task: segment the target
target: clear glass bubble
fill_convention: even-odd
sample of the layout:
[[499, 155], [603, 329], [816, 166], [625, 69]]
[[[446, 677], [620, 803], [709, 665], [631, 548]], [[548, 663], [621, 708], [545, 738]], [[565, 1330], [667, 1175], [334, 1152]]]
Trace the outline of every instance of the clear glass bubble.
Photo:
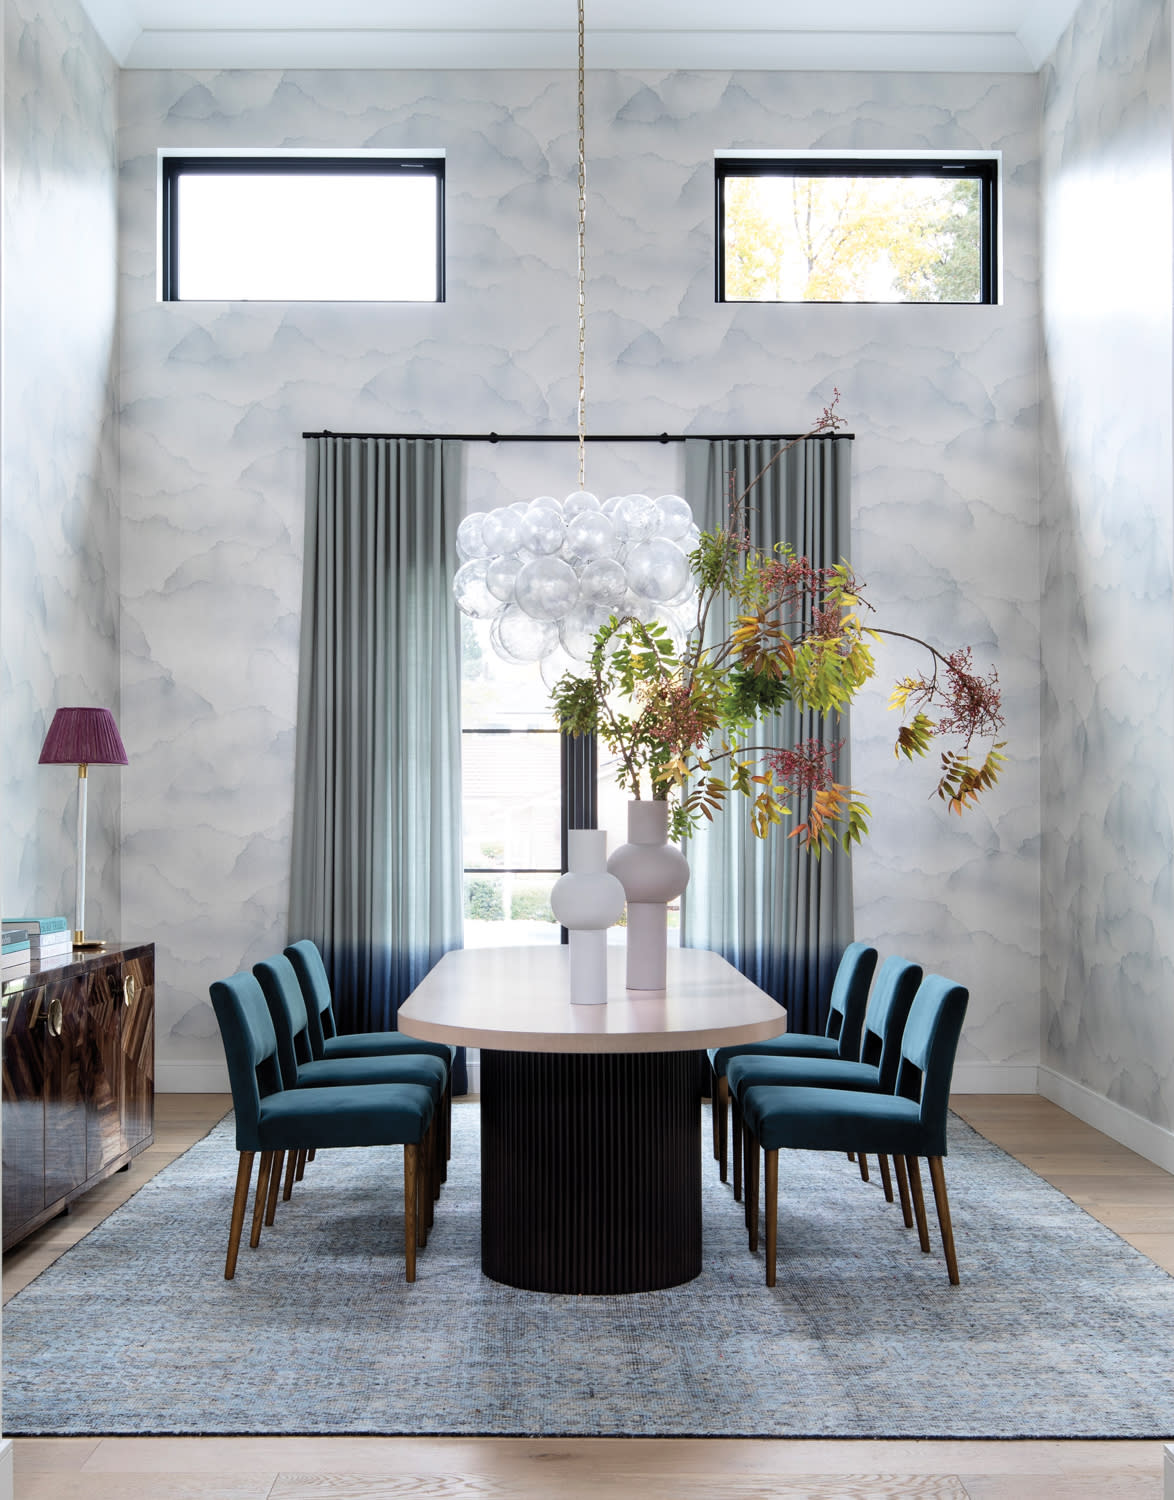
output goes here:
[[576, 662], [583, 662], [589, 658], [593, 648], [595, 635], [607, 623], [613, 611], [594, 605], [580, 603], [562, 620], [559, 633], [563, 649]]
[[563, 503], [564, 518], [569, 522], [573, 517], [585, 511], [597, 511], [601, 508], [599, 500], [594, 494], [584, 491], [576, 491], [566, 497]]
[[627, 559], [626, 568], [629, 586], [635, 592], [658, 602], [664, 602], [680, 592], [690, 576], [688, 561], [678, 545], [664, 538], [654, 538], [632, 548]]
[[616, 560], [609, 558], [599, 558], [586, 563], [579, 574], [581, 596], [584, 602], [611, 609], [617, 608], [627, 595], [627, 576], [624, 567]]
[[578, 601], [580, 591], [579, 580], [571, 566], [558, 557], [540, 557], [526, 564], [518, 573], [515, 583], [515, 600], [518, 607], [537, 620], [550, 621], [557, 620], [568, 613]]
[[453, 594], [459, 610], [475, 619], [491, 619], [502, 609], [502, 602], [489, 591], [486, 578], [488, 562], [484, 557], [467, 561], [458, 569], [453, 581]]
[[613, 556], [620, 543], [615, 528], [611, 521], [599, 511], [584, 511], [573, 517], [566, 527], [566, 550], [570, 557], [581, 562]]
[[507, 508], [523, 516], [529, 509], [531, 502], [524, 500], [519, 500], [510, 504]]
[[668, 631], [673, 643], [675, 651], [678, 657], [683, 653], [687, 641], [688, 631], [684, 621], [676, 611], [669, 607], [662, 605], [656, 609], [655, 619], [656, 623], [663, 625]]
[[645, 624], [650, 623], [655, 616], [657, 605], [644, 594], [634, 592], [630, 588], [616, 613], [622, 617], [631, 617]]
[[613, 517], [616, 510], [621, 503], [624, 497], [619, 495], [615, 495], [608, 498], [601, 506], [602, 512], [610, 518]]
[[524, 564], [515, 556], [502, 556], [489, 559], [485, 576], [485, 580], [489, 593], [502, 602], [512, 602], [514, 598], [516, 577]]
[[483, 527], [486, 516], [486, 512], [473, 512], [466, 516], [459, 524], [456, 535], [456, 546], [458, 554], [464, 561], [487, 556], [489, 551], [483, 540]]
[[541, 676], [545, 685], [552, 690], [567, 672], [579, 672], [581, 665], [569, 656], [560, 644], [542, 659], [540, 669]]
[[550, 495], [537, 496], [530, 502], [530, 506], [550, 510], [561, 516], [563, 512], [563, 503], [555, 497]]
[[557, 553], [564, 544], [566, 529], [560, 513], [533, 502], [522, 520], [522, 534], [525, 547], [536, 556]]
[[678, 544], [687, 555], [696, 549], [700, 540], [701, 532], [699, 527], [695, 524], [691, 524], [679, 540]]
[[676, 494], [667, 494], [659, 497], [655, 502], [658, 518], [657, 534], [670, 539], [681, 539], [693, 523], [693, 513], [687, 501]]
[[482, 526], [482, 539], [487, 553], [493, 555], [502, 555], [515, 551], [522, 543], [521, 520], [517, 513], [507, 506], [487, 513]]
[[629, 542], [634, 543], [649, 539], [655, 532], [659, 518], [655, 502], [645, 495], [633, 494], [623, 498], [615, 513], [614, 518]]
[[490, 628], [490, 642], [497, 654], [507, 661], [515, 663], [531, 663], [539, 661], [558, 645], [558, 628], [552, 622], [537, 620], [528, 615], [514, 603], [505, 607]]

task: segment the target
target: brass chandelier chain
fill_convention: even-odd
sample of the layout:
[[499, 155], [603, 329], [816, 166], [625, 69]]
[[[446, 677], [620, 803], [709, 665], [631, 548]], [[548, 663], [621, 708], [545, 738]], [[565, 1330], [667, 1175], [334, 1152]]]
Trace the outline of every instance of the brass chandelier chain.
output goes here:
[[578, 305], [578, 395], [577, 418], [578, 452], [578, 482], [580, 490], [585, 488], [586, 419], [585, 410], [585, 232], [586, 198], [585, 123], [584, 0], [578, 0], [578, 220], [577, 243]]

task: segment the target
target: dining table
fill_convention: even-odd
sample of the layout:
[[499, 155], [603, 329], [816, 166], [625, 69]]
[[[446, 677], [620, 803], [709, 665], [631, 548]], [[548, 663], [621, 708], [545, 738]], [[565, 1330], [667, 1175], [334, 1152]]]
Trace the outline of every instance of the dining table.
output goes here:
[[571, 1004], [568, 945], [454, 949], [443, 956], [400, 1007], [396, 1024], [409, 1037], [480, 1048], [481, 1180], [481, 1266], [485, 1275], [508, 1286], [537, 1291], [606, 1296], [679, 1286], [700, 1274], [703, 1254], [701, 1113], [703, 1049], [761, 1041], [785, 1031], [786, 1011], [716, 952], [670, 946], [664, 990], [626, 990], [624, 947], [609, 946], [606, 1003]]

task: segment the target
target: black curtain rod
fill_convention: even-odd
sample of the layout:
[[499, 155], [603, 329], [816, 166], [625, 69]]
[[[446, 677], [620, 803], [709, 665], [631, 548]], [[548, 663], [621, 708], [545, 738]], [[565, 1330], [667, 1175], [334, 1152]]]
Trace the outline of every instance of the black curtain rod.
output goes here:
[[[479, 434], [340, 432], [303, 432], [302, 438], [385, 439], [410, 440], [423, 438], [450, 441], [500, 443], [518, 442], [539, 443], [577, 443], [577, 436], [561, 434], [499, 434], [494, 432]], [[665, 433], [651, 435], [621, 434], [613, 435], [588, 434], [586, 442], [631, 443], [677, 443], [689, 440], [710, 441], [766, 441], [787, 442], [796, 441], [810, 434], [756, 434], [734, 433], [706, 434], [671, 434]], [[854, 440], [854, 433], [826, 434], [839, 439]]]

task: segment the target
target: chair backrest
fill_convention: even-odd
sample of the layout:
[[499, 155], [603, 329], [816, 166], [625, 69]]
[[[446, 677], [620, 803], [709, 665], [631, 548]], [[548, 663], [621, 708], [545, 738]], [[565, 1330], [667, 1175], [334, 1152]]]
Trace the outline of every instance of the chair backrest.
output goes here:
[[937, 1150], [924, 1153], [944, 1155], [946, 1123], [953, 1065], [968, 1001], [968, 989], [941, 976], [930, 974], [922, 981], [905, 1025], [896, 1092], [920, 1103], [922, 1126], [936, 1136]]
[[282, 954], [254, 964], [253, 972], [259, 982], [268, 1006], [277, 1041], [277, 1051], [284, 1086], [291, 1089], [297, 1086], [299, 1064], [313, 1060], [308, 1014], [301, 986], [291, 961]]
[[863, 1025], [860, 1060], [879, 1069], [878, 1087], [880, 1092], [891, 1093], [895, 1089], [901, 1057], [902, 1038], [923, 971], [921, 967], [896, 956], [891, 956], [881, 965], [868, 1003]]
[[259, 983], [253, 974], [239, 972], [226, 979], [213, 982], [209, 989], [224, 1045], [235, 1112], [238, 1150], [258, 1150], [258, 1131], [261, 1100], [283, 1088], [278, 1056], [277, 1039], [267, 1003]]
[[859, 1057], [862, 1028], [870, 985], [878, 956], [876, 948], [854, 941], [846, 948], [839, 964], [830, 999], [830, 1005], [825, 1034], [839, 1041], [838, 1055], [842, 1060], [855, 1061]]
[[292, 964], [299, 980], [307, 1010], [309, 1026], [308, 1032], [313, 1058], [321, 1058], [324, 1053], [324, 1040], [337, 1034], [330, 984], [320, 950], [312, 940], [304, 939], [284, 948], [284, 955]]

